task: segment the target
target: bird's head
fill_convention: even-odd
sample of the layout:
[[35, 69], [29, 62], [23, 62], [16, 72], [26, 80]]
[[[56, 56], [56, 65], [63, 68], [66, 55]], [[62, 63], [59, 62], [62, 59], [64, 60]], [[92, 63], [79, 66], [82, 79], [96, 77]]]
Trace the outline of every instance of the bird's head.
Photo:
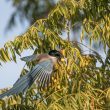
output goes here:
[[60, 51], [55, 50], [51, 50], [51, 52], [50, 50], [48, 54], [53, 57], [55, 57], [59, 60], [63, 61], [64, 59], [64, 57]]

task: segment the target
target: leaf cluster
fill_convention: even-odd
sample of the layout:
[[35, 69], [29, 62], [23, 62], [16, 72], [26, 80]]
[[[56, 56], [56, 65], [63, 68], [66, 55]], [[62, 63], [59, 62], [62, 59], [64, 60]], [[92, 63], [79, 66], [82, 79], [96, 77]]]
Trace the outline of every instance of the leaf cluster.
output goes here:
[[[33, 49], [34, 53], [38, 54], [47, 52], [52, 49], [63, 49], [63, 53], [67, 60], [67, 64], [61, 63], [55, 66], [56, 69], [53, 71], [54, 75], [53, 76], [51, 85], [47, 88], [39, 90], [34, 83], [31, 88], [24, 94], [15, 95], [4, 99], [5, 100], [0, 100], [0, 105], [2, 109], [14, 110], [19, 109], [24, 110], [28, 108], [30, 110], [69, 110], [67, 109], [74, 110], [109, 110], [110, 106], [110, 50], [108, 49], [105, 60], [102, 58], [100, 54], [93, 50], [91, 50], [91, 54], [84, 54], [82, 49], [80, 43], [77, 42], [77, 44], [68, 40], [61, 39], [61, 37], [64, 31], [66, 31], [68, 36], [70, 27], [74, 27], [76, 22], [80, 22], [82, 27], [81, 32], [81, 36], [77, 36], [82, 40], [87, 36], [90, 40], [90, 43], [96, 41], [100, 41], [104, 46], [104, 50], [106, 47], [110, 49], [110, 27], [109, 28], [110, 22], [110, 13], [109, 15], [110, 8], [110, 4], [108, 0], [100, 0], [102, 1], [96, 0], [61, 0], [49, 14], [47, 18], [38, 20], [27, 30], [27, 32], [20, 36], [17, 36], [14, 41], [10, 41], [5, 44], [3, 48], [0, 49], [0, 62], [15, 61], [16, 63], [16, 55], [20, 56], [23, 50], [29, 49]], [[23, 68], [22, 75], [27, 73], [27, 69]], [[27, 64], [30, 69], [34, 64]], [[101, 66], [97, 66], [97, 62], [101, 64]], [[70, 26], [69, 28], [68, 22], [70, 22]]]

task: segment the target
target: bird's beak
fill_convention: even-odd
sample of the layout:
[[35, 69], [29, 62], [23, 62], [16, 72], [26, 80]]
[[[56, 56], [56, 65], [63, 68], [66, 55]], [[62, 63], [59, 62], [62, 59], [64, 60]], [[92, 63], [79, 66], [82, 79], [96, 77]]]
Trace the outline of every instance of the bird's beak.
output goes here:
[[64, 62], [65, 60], [65, 58], [61, 58], [61, 61]]
[[67, 66], [67, 58], [66, 58], [62, 55], [64, 55], [64, 49], [62, 49], [61, 51], [60, 49], [61, 56], [62, 56], [60, 60], [61, 61], [66, 63]]

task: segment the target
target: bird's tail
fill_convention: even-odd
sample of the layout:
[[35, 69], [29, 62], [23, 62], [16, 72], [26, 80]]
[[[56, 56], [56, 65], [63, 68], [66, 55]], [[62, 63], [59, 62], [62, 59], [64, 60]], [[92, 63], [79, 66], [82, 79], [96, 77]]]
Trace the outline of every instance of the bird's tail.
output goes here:
[[22, 93], [26, 90], [32, 85], [33, 81], [31, 81], [31, 76], [30, 78], [27, 74], [17, 80], [16, 82], [11, 89], [0, 95], [0, 99], [1, 99], [6, 96], [10, 96], [10, 95]]
[[27, 62], [33, 61], [36, 60], [38, 55], [32, 55], [30, 56], [22, 57], [21, 60]]

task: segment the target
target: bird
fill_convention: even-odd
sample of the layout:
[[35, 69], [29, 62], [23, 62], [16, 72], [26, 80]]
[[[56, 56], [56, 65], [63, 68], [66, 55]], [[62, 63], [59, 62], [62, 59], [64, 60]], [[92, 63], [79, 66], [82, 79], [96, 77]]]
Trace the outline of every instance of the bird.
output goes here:
[[49, 86], [47, 85], [49, 84], [51, 80], [51, 76], [53, 69], [54, 65], [60, 61], [64, 61], [64, 57], [62, 53], [60, 51], [56, 50], [51, 50], [47, 53], [41, 54], [40, 55], [34, 54], [35, 55], [28, 56], [21, 58], [21, 60], [27, 62], [38, 61], [38, 63], [26, 74], [20, 77], [14, 84], [12, 88], [2, 94], [0, 94], [0, 99], [4, 98], [5, 96], [9, 97], [8, 96], [16, 94], [17, 96], [19, 93], [23, 93], [32, 86], [32, 84], [36, 81], [38, 82], [38, 86], [41, 87]]

